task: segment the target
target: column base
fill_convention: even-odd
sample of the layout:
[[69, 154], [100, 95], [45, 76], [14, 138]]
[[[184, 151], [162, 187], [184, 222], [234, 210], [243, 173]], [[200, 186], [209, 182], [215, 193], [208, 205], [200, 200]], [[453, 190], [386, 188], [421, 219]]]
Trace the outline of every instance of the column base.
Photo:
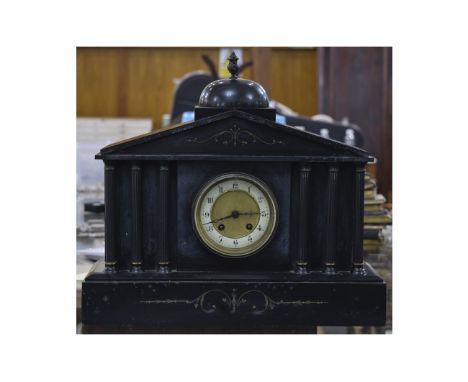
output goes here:
[[169, 273], [170, 270], [168, 265], [160, 265], [158, 271], [160, 273], [166, 274]]
[[363, 263], [359, 264], [354, 264], [353, 272], [351, 272], [355, 275], [359, 275], [364, 276], [367, 274]]
[[335, 265], [336, 264], [330, 263], [325, 265], [324, 273], [328, 275], [332, 275], [336, 274]]

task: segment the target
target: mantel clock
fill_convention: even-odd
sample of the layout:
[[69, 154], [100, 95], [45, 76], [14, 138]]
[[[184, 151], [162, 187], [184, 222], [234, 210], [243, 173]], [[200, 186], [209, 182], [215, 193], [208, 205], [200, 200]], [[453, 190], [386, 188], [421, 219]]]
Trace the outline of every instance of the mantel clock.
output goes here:
[[364, 166], [375, 158], [363, 150], [282, 124], [275, 123], [275, 110], [270, 108], [267, 93], [259, 84], [238, 77], [237, 57], [232, 54], [228, 67], [232, 77], [211, 82], [201, 94], [194, 121], [105, 146], [95, 157], [105, 162], [105, 261], [97, 263], [83, 283], [82, 318], [84, 325], [149, 325], [155, 328], [172, 328], [181, 332], [214, 328], [222, 332], [240, 331], [253, 332], [298, 331], [318, 325], [383, 325], [385, 321], [386, 284], [362, 258]]

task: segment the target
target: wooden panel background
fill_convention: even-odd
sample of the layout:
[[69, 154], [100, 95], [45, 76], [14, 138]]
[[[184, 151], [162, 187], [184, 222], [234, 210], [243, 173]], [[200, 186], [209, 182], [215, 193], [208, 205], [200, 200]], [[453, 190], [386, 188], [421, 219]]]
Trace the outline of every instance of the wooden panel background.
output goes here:
[[[202, 53], [207, 55], [218, 65], [218, 48], [84, 48], [77, 48], [77, 115], [81, 117], [132, 117], [151, 118], [155, 129], [161, 128], [162, 114], [171, 112], [172, 98], [175, 87], [174, 80], [192, 71], [198, 70], [209, 71], [201, 58]], [[317, 72], [317, 49], [273, 48], [271, 52], [271, 67], [266, 69], [271, 71], [271, 88], [269, 92], [270, 97], [305, 115], [316, 114], [318, 77]], [[243, 48], [244, 62], [251, 60], [251, 48]], [[242, 75], [246, 78], [252, 78], [252, 68], [247, 68]]]
[[317, 50], [306, 49], [278, 48], [274, 48], [272, 52], [271, 73], [272, 71], [272, 88], [269, 97], [282, 103], [302, 115], [311, 116], [317, 113], [318, 85], [318, 79]]

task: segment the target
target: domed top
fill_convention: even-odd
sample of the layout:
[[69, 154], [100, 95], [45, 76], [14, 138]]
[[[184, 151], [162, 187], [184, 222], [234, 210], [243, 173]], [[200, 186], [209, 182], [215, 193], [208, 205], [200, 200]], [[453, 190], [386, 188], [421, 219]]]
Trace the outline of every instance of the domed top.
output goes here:
[[199, 106], [205, 107], [228, 108], [234, 107], [245, 108], [268, 108], [269, 104], [269, 100], [266, 92], [263, 87], [254, 81], [239, 79], [220, 79], [212, 82], [205, 87], [202, 92], [199, 101]]
[[227, 108], [269, 108], [269, 102], [268, 96], [264, 88], [256, 82], [250, 80], [238, 79], [238, 75], [239, 69], [237, 65], [237, 57], [233, 51], [229, 58], [228, 69], [232, 76], [228, 79], [222, 79], [214, 81], [207, 85], [203, 90], [199, 99], [199, 106], [204, 107]]

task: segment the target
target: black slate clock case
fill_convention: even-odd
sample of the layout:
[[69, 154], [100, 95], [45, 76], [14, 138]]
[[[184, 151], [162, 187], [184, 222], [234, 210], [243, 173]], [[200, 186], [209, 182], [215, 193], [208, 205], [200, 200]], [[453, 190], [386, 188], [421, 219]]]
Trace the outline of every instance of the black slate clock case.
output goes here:
[[[265, 102], [266, 92], [257, 84], [236, 78], [235, 71], [231, 79], [216, 81], [205, 89], [195, 112], [195, 121], [107, 146], [95, 157], [105, 162], [105, 262], [98, 262], [83, 282], [82, 319], [85, 324], [112, 325], [149, 325], [166, 328], [206, 327], [255, 329], [325, 325], [383, 325], [385, 321], [385, 284], [369, 265], [364, 263], [362, 251], [364, 165], [374, 159], [365, 151], [288, 126], [275, 123], [275, 111]], [[277, 229], [271, 241], [256, 254], [243, 258], [225, 258], [212, 253], [200, 241], [193, 229], [192, 206], [197, 193], [212, 177], [231, 172], [242, 172], [259, 178], [271, 189], [277, 199], [279, 218]]]

